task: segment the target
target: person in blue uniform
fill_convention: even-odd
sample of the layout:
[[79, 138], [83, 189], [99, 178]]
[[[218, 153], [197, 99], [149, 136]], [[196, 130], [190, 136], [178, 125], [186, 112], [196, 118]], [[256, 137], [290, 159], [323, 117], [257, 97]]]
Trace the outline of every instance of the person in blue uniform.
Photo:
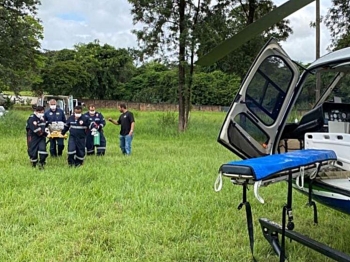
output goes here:
[[74, 109], [74, 114], [69, 117], [66, 122], [64, 128], [61, 133], [63, 135], [69, 131], [68, 148], [68, 162], [69, 166], [73, 166], [78, 167], [84, 164], [85, 152], [86, 138], [88, 130], [92, 128], [92, 124], [89, 119], [85, 114], [82, 114], [82, 107], [77, 105]]
[[[63, 110], [59, 108], [57, 108], [57, 103], [55, 99], [52, 99], [49, 101], [50, 109], [46, 111], [44, 115], [44, 119], [46, 120], [48, 125], [52, 124], [54, 122], [61, 122], [66, 123], [66, 118]], [[54, 138], [50, 139], [50, 153], [51, 157], [62, 156], [62, 153], [64, 149], [64, 138]]]
[[90, 104], [89, 109], [89, 110], [85, 115], [89, 118], [90, 122], [93, 122], [93, 128], [97, 129], [100, 134], [100, 144], [95, 146], [94, 144], [94, 135], [92, 134], [92, 130], [89, 130], [88, 134], [87, 135], [86, 143], [87, 155], [94, 155], [95, 153], [95, 148], [96, 146], [96, 152], [97, 156], [102, 156], [105, 154], [106, 148], [106, 140], [104, 134], [103, 129], [106, 125], [106, 122], [103, 115], [95, 110], [95, 106]]
[[44, 115], [44, 107], [40, 106], [37, 106], [33, 114], [31, 114], [27, 121], [26, 127], [27, 135], [27, 139], [28, 153], [32, 166], [36, 167], [39, 161], [39, 168], [43, 170], [48, 154], [46, 150], [46, 139], [47, 133], [45, 132], [46, 126], [46, 122], [43, 117]]

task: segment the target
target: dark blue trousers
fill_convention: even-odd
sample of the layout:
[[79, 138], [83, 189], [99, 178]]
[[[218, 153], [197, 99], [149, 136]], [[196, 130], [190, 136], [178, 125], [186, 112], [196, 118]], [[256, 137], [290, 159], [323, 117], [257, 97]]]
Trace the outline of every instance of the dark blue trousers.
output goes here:
[[85, 148], [86, 138], [84, 137], [78, 137], [70, 136], [68, 140], [68, 164], [71, 166], [78, 166], [83, 164], [85, 156]]
[[64, 147], [64, 139], [62, 138], [52, 138], [54, 139], [50, 139], [50, 152], [51, 156], [62, 156], [62, 154]]

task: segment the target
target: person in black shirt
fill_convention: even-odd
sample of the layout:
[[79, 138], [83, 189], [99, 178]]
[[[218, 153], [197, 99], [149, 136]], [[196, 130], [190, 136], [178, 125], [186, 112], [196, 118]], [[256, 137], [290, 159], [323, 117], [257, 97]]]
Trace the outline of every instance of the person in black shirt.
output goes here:
[[43, 169], [46, 162], [45, 161], [48, 155], [46, 148], [46, 138], [47, 134], [46, 129], [46, 122], [43, 117], [44, 115], [44, 107], [40, 106], [37, 106], [34, 113], [30, 115], [27, 121], [26, 128], [27, 134], [27, 138], [28, 154], [33, 167], [36, 167], [38, 160], [38, 154], [39, 156], [39, 169]]
[[131, 145], [133, 137], [135, 122], [134, 118], [133, 113], [127, 110], [126, 104], [122, 103], [119, 106], [119, 111], [122, 113], [117, 121], [111, 118], [107, 119], [114, 124], [116, 125], [120, 125], [121, 126], [120, 135], [120, 146], [121, 150], [124, 155], [130, 155], [131, 153]]
[[74, 114], [69, 117], [66, 122], [64, 128], [61, 133], [63, 135], [69, 131], [70, 135], [69, 134], [68, 147], [68, 163], [71, 168], [73, 166], [78, 167], [83, 165], [85, 154], [86, 136], [87, 138], [88, 129], [91, 129], [92, 124], [87, 116], [81, 114], [82, 110], [82, 106], [76, 106], [74, 109]]

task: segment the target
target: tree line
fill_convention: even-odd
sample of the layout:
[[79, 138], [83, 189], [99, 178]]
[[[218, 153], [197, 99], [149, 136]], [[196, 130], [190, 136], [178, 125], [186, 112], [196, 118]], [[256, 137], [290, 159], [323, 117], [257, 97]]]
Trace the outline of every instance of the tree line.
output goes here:
[[[55, 50], [40, 50], [40, 42], [43, 37], [43, 28], [37, 16], [37, 10], [40, 4], [40, 0], [0, 0], [0, 28], [2, 35], [0, 42], [0, 89], [18, 92], [22, 90], [32, 90], [38, 94], [45, 92], [53, 94], [70, 94], [76, 97], [84, 97], [94, 99], [115, 99], [128, 101], [158, 103], [179, 103], [179, 131], [185, 130], [191, 105], [195, 104], [208, 105], [229, 105], [252, 61], [263, 45], [269, 38], [274, 37], [284, 42], [292, 32], [288, 19], [285, 19], [254, 38], [229, 55], [209, 67], [201, 67], [195, 64], [196, 59], [209, 51], [221, 42], [276, 8], [272, 0], [219, 0], [215, 1], [205, 0], [129, 0], [134, 23], [143, 23], [143, 30], [132, 31], [137, 37], [139, 45], [138, 49], [119, 49], [107, 44], [101, 45], [98, 40], [88, 43], [78, 43], [71, 49]], [[347, 0], [332, 0], [332, 6], [324, 20], [331, 32], [332, 42], [330, 49], [337, 49], [350, 45], [350, 14], [348, 10]]]
[[[76, 97], [92, 99], [110, 99], [137, 102], [154, 103], [177, 103], [178, 96], [177, 81], [177, 67], [171, 64], [167, 65], [160, 62], [152, 61], [143, 64], [137, 67], [134, 64], [133, 54], [132, 50], [118, 49], [107, 44], [101, 45], [97, 40], [91, 43], [76, 45], [74, 49], [65, 49], [57, 51], [47, 51], [43, 53], [45, 63], [45, 67], [40, 70], [41, 81], [34, 84], [32, 88], [37, 94], [48, 93], [58, 95], [72, 95]], [[210, 72], [203, 72], [199, 70], [193, 76], [192, 104], [201, 105], [229, 105], [239, 85], [240, 78], [234, 74], [228, 74], [218, 70]]]

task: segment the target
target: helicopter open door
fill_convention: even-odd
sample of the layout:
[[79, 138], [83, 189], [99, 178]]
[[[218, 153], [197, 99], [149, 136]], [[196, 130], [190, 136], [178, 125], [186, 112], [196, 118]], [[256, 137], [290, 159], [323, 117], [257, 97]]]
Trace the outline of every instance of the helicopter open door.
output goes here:
[[288, 105], [290, 101], [299, 78], [299, 72], [298, 68], [280, 46], [275, 39], [271, 39], [263, 48], [247, 74], [229, 110], [219, 135], [218, 142], [243, 159], [263, 156], [272, 153], [273, 147], [279, 134], [280, 126], [288, 109]]

